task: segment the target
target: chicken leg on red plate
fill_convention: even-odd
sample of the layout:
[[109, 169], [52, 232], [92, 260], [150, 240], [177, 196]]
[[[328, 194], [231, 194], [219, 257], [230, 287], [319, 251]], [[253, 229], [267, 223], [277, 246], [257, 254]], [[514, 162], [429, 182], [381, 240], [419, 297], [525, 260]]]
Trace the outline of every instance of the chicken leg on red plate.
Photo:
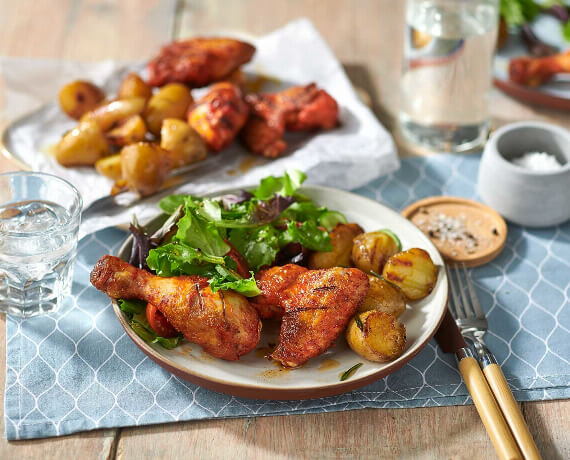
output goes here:
[[222, 291], [212, 292], [206, 279], [198, 276], [181, 276], [165, 278], [156, 276], [144, 270], [136, 268], [117, 257], [107, 255], [100, 258], [91, 273], [90, 281], [95, 287], [113, 298], [140, 299], [155, 305], [175, 329], [182, 333], [188, 341], [199, 345], [212, 356], [227, 360], [236, 360], [256, 347], [260, 339], [261, 323], [257, 313], [249, 304], [245, 297], [232, 291]]

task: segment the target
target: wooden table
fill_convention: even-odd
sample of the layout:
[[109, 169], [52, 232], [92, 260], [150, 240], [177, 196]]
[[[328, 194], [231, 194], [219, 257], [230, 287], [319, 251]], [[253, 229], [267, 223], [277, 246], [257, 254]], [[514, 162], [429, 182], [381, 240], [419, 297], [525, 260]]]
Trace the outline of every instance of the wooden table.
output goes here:
[[[393, 127], [393, 118], [398, 106], [398, 84], [403, 26], [403, 0], [284, 0], [278, 1], [256, 0], [150, 0], [146, 1], [74, 0], [0, 0], [0, 55], [95, 61], [104, 59], [141, 60], [156, 52], [161, 44], [174, 38], [231, 31], [264, 34], [298, 17], [305, 16], [311, 19], [344, 65], [353, 83], [370, 93], [375, 114], [389, 127]], [[101, 430], [57, 438], [8, 443], [3, 437], [0, 441], [0, 458], [88, 459], [141, 458], [354, 458], [493, 458], [494, 452], [485, 431], [473, 406], [416, 409], [372, 409], [320, 414], [188, 422], [145, 427]], [[570, 458], [570, 401], [522, 403], [522, 411], [545, 459]], [[569, 114], [526, 106], [494, 90], [492, 109], [494, 126], [523, 119], [545, 120], [570, 127]], [[4, 391], [5, 367], [5, 319], [2, 315], [0, 333], [0, 391]], [[15, 169], [7, 160], [0, 158], [0, 172]], [[0, 80], [0, 120], [5, 105]]]

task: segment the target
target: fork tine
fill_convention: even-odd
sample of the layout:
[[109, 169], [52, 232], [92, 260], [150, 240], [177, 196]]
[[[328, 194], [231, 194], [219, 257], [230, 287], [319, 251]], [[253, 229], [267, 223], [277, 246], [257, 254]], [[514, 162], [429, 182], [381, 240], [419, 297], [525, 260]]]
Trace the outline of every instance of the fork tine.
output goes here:
[[463, 303], [463, 307], [466, 317], [473, 317], [474, 313], [472, 309], [469, 301], [467, 297], [462, 279], [458, 263], [455, 266], [455, 272], [457, 277], [458, 285]]
[[465, 263], [463, 263], [463, 270], [465, 275], [466, 283], [469, 294], [471, 300], [471, 304], [474, 310], [477, 317], [480, 319], [486, 318], [483, 312], [473, 285], [470, 274], [466, 267]]
[[463, 319], [464, 317], [463, 313], [459, 307], [460, 303], [458, 295], [455, 287], [455, 283], [452, 277], [451, 272], [447, 263], [446, 268], [447, 273], [452, 296], [453, 302], [449, 302], [453, 311], [454, 315], [456, 319]]

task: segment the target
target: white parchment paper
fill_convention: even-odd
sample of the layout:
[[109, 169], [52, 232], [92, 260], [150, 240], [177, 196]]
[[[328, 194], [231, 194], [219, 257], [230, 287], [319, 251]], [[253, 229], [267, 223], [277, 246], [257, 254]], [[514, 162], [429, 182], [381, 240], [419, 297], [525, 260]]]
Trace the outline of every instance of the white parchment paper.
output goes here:
[[[309, 20], [300, 18], [269, 34], [254, 40], [257, 50], [253, 60], [243, 68], [248, 72], [262, 74], [278, 81], [262, 91], [275, 91], [289, 86], [315, 82], [329, 92], [339, 103], [341, 126], [335, 130], [314, 134], [297, 134], [286, 137], [289, 147], [287, 156], [271, 161], [251, 156], [237, 141], [194, 173], [191, 180], [179, 188], [176, 192], [197, 194], [254, 184], [267, 175], [277, 175], [290, 168], [301, 169], [307, 173], [309, 183], [348, 189], [356, 188], [381, 175], [391, 172], [400, 166], [391, 135], [383, 128], [371, 112], [358, 98], [340, 64]], [[95, 63], [9, 58], [0, 58], [0, 74], [5, 86], [5, 104], [3, 116], [14, 121], [4, 135], [4, 143], [12, 154], [35, 170], [53, 173], [68, 180], [77, 187], [83, 197], [85, 207], [109, 193], [111, 181], [89, 168], [63, 168], [47, 153], [64, 132], [77, 124], [62, 113], [56, 102], [58, 91], [62, 85], [74, 79], [90, 80], [103, 87], [112, 94], [116, 90], [123, 75], [130, 70], [143, 71], [145, 65], [140, 63], [128, 65], [110, 61]], [[82, 236], [108, 226], [128, 223], [134, 213], [142, 223], [158, 213], [155, 197], [120, 212], [108, 213], [84, 219], [80, 232]]]

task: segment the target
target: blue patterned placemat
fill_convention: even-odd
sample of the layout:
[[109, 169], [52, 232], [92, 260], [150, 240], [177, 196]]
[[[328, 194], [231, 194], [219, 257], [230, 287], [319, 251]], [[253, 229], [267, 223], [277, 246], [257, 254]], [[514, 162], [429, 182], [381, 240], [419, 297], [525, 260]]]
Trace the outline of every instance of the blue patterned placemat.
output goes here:
[[[108, 229], [86, 237], [80, 242], [72, 294], [58, 313], [24, 320], [7, 317], [5, 417], [6, 436], [9, 440], [55, 436], [96, 428], [129, 426], [208, 418], [296, 414], [366, 408], [394, 408], [468, 404], [470, 400], [452, 356], [443, 354], [433, 340], [407, 365], [393, 374], [357, 391], [333, 397], [302, 401], [268, 401], [237, 398], [212, 392], [181, 380], [156, 365], [133, 344], [116, 319], [108, 298], [89, 285], [89, 273], [96, 260], [104, 253], [116, 253], [125, 236], [123, 231]], [[518, 399], [527, 401], [570, 398], [570, 224], [539, 230], [509, 225], [508, 243], [501, 255], [491, 263], [472, 272], [479, 296], [488, 316], [490, 329], [486, 337]], [[399, 210], [422, 197], [441, 194], [474, 198], [479, 156], [442, 155], [426, 158], [404, 158], [400, 171], [379, 179], [356, 191]]]

